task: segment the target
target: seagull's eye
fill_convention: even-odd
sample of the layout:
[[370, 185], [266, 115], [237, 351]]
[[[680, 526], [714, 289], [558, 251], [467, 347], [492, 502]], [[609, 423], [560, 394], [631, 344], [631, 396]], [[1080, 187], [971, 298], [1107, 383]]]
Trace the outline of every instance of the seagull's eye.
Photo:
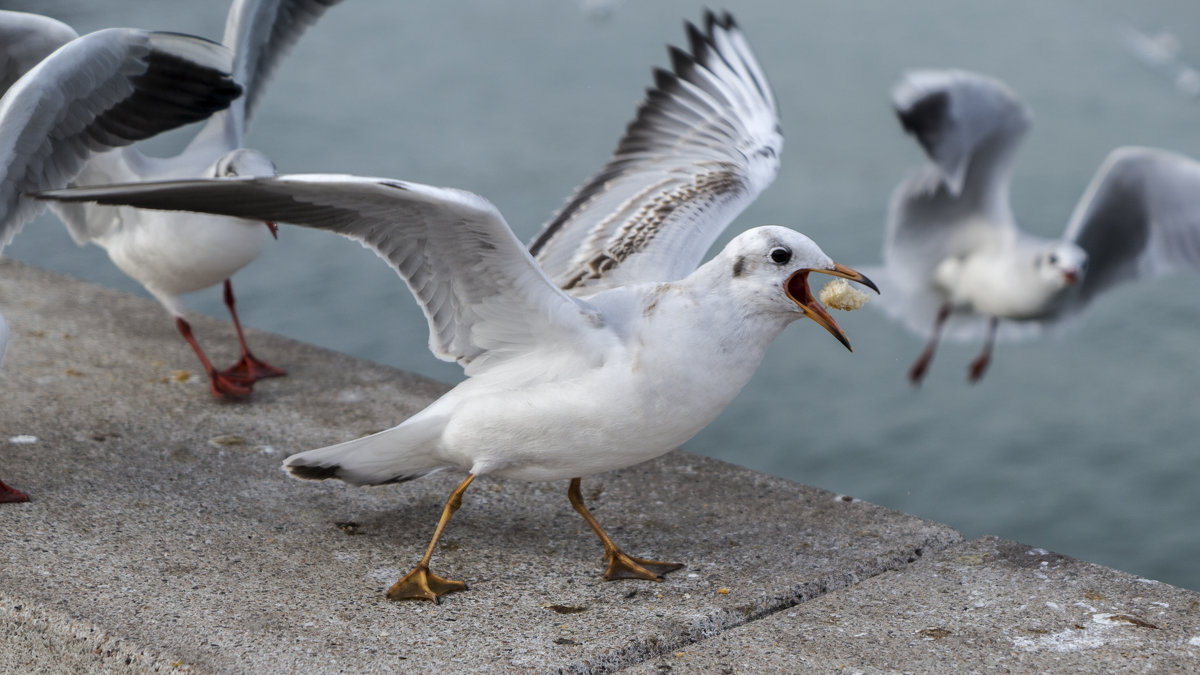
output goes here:
[[1059, 261], [1057, 254], [1051, 253], [1048, 258], [1048, 262], [1052, 265], [1057, 265]]
[[792, 253], [787, 247], [775, 247], [769, 252], [769, 256], [772, 261], [777, 264], [784, 264], [790, 261]]

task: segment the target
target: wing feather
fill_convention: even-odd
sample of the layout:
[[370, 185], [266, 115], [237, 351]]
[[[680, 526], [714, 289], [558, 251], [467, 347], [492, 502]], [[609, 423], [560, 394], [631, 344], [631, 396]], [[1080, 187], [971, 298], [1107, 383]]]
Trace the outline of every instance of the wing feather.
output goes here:
[[682, 278], [692, 271], [721, 232], [776, 177], [782, 145], [776, 103], [759, 65], [731, 15], [707, 14], [703, 31], [689, 23], [685, 25], [691, 51], [670, 48], [672, 71], [655, 70], [655, 82], [605, 167], [580, 188], [532, 242], [529, 248], [554, 282], [580, 296], [624, 284]]
[[1120, 283], [1142, 277], [1158, 275], [1173, 271], [1200, 272], [1200, 163], [1185, 156], [1159, 149], [1136, 147], [1124, 147], [1114, 150], [1104, 161], [1072, 214], [1064, 238], [1075, 242], [1088, 253], [1088, 270], [1073, 301], [1072, 309], [1080, 309], [1098, 294]]
[[389, 264], [406, 283], [422, 307], [430, 327], [430, 349], [441, 359], [458, 361], [471, 376], [487, 367], [530, 352], [538, 345], [581, 346], [604, 332], [604, 318], [588, 303], [568, 296], [548, 279], [490, 202], [470, 192], [386, 179], [338, 175], [306, 174], [271, 177], [184, 180], [55, 190], [40, 196], [67, 201], [96, 201], [103, 204], [174, 210], [188, 210], [244, 218], [283, 222], [336, 232], [374, 251]]
[[231, 58], [229, 52], [215, 43], [184, 35], [117, 28], [95, 32], [72, 41], [50, 55], [22, 77], [0, 98], [0, 251], [43, 206], [23, 195], [64, 185], [76, 177], [92, 154], [121, 147], [182, 125], [198, 121], [223, 108], [242, 92], [229, 77]]

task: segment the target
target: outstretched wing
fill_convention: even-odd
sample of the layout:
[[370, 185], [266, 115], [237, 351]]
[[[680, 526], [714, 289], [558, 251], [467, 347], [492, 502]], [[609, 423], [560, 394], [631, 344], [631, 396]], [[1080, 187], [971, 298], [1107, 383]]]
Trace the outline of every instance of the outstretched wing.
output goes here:
[[338, 175], [307, 174], [272, 177], [186, 180], [57, 190], [39, 196], [147, 208], [196, 211], [259, 220], [278, 221], [336, 232], [375, 251], [402, 277], [423, 308], [430, 327], [430, 349], [441, 359], [458, 361], [471, 376], [485, 367], [545, 347], [547, 353], [555, 348], [570, 351], [608, 335], [602, 316], [586, 302], [570, 297], [551, 283], [490, 202], [470, 192], [385, 179]]
[[246, 128], [266, 85], [280, 63], [306, 30], [318, 20], [326, 10], [342, 0], [234, 0], [228, 13], [223, 44], [234, 52], [233, 77], [245, 90], [245, 95], [221, 114], [215, 115], [193, 140], [189, 147], [211, 144], [225, 151], [243, 146]]
[[1003, 199], [1003, 208], [1007, 209], [1008, 170], [1015, 151], [1032, 121], [1031, 113], [1015, 93], [999, 80], [972, 72], [956, 70], [923, 70], [906, 73], [892, 90], [893, 106], [904, 130], [913, 135], [937, 168], [950, 196], [961, 199], [972, 198], [988, 206], [987, 202]]
[[724, 228], [776, 177], [782, 140], [775, 101], [767, 80], [732, 16], [706, 14], [704, 32], [688, 22], [689, 53], [671, 48], [672, 71], [656, 70], [656, 81], [604, 170], [583, 185], [531, 243], [530, 249], [552, 280], [571, 293], [583, 295], [634, 282], [679, 279], [691, 272]]
[[0, 14], [0, 96], [6, 91], [23, 75], [60, 47], [78, 37], [74, 29], [57, 20], [37, 14], [3, 10]]
[[1064, 236], [1084, 249], [1088, 255], [1088, 269], [1072, 301], [1072, 309], [1082, 308], [1096, 295], [1124, 281], [1179, 270], [1200, 273], [1200, 163], [1185, 156], [1159, 149], [1123, 146], [1113, 151], [1102, 164], [1074, 211]]
[[0, 250], [7, 245], [25, 223], [43, 207], [24, 195], [68, 184], [78, 174], [91, 154], [128, 145], [169, 129], [200, 120], [225, 107], [242, 92], [229, 78], [230, 53], [220, 45], [189, 36], [116, 28], [96, 32], [74, 40], [50, 55], [16, 82], [0, 100]]

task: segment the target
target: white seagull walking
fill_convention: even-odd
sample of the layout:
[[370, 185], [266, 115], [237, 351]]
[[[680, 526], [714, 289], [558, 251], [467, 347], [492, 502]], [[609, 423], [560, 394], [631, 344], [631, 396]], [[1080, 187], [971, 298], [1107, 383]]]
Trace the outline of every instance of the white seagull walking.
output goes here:
[[402, 482], [449, 467], [469, 472], [450, 497], [427, 550], [418, 565], [387, 592], [390, 599], [437, 599], [467, 586], [432, 574], [428, 565], [442, 531], [475, 476], [489, 474], [527, 480], [571, 479], [568, 499], [601, 539], [607, 563], [605, 578], [657, 579], [681, 565], [632, 557], [621, 551], [584, 507], [579, 477], [641, 463], [670, 451], [705, 427], [747, 383], [771, 341], [793, 320], [809, 316], [849, 347], [843, 332], [809, 290], [808, 275], [815, 271], [874, 285], [860, 274], [833, 261], [804, 234], [773, 225], [744, 231], [707, 263], [697, 267], [717, 235], [776, 175], [782, 141], [774, 99], [764, 76], [732, 17], [707, 14], [704, 32], [689, 24], [690, 53], [672, 49], [673, 72], [662, 71], [607, 166], [578, 192], [533, 243], [534, 260], [490, 202], [469, 192], [386, 179], [318, 174], [60, 190], [46, 196], [158, 208], [206, 210], [244, 217], [266, 218], [338, 232], [376, 251], [402, 277], [422, 305], [430, 325], [430, 347], [437, 357], [462, 363], [468, 379], [402, 424], [371, 436], [291, 456], [284, 463], [297, 477], [371, 484]]
[[1008, 87], [995, 79], [963, 70], [908, 72], [893, 90], [894, 107], [905, 130], [916, 138], [931, 161], [911, 173], [893, 192], [883, 247], [883, 269], [871, 273], [889, 291], [887, 301], [876, 304], [916, 332], [928, 335], [928, 342], [908, 373], [914, 385], [923, 379], [942, 333], [959, 340], [983, 336], [984, 348], [970, 364], [968, 378], [974, 383], [986, 372], [996, 336], [1014, 338], [1036, 335], [1077, 315], [1101, 293], [1122, 282], [1176, 270], [1200, 271], [1200, 163], [1158, 148], [1120, 147], [1108, 155], [1079, 201], [1061, 238], [1042, 238], [1018, 229], [1009, 204], [1010, 164], [1032, 120], [1029, 110]]
[[[194, 350], [208, 377], [215, 397], [238, 397], [250, 394], [255, 380], [285, 374], [255, 357], [248, 349], [236, 311], [230, 276], [256, 258], [275, 234], [275, 223], [195, 214], [168, 214], [84, 204], [55, 206], [77, 244], [94, 243], [104, 248], [115, 265], [146, 288], [173, 316], [178, 330]], [[228, 15], [223, 43], [234, 52], [233, 78], [244, 87], [245, 95], [221, 112], [214, 114], [180, 155], [167, 158], [148, 157], [132, 147], [93, 156], [81, 169], [58, 185], [40, 185], [39, 189], [60, 187], [70, 181], [77, 185], [105, 184], [164, 179], [233, 176], [268, 176], [276, 173], [273, 163], [261, 152], [243, 147], [247, 124], [266, 83], [289, 48], [326, 9], [341, 0], [234, 0]], [[237, 332], [242, 356], [235, 366], [219, 371], [212, 365], [192, 334], [180, 296], [224, 282], [224, 298]], [[0, 26], [10, 21], [22, 27], [41, 30], [39, 41], [26, 41], [40, 47], [74, 33], [68, 26], [43, 17], [36, 23], [19, 13], [5, 12], [0, 15]], [[31, 78], [27, 86], [62, 90], [69, 98], [80, 95], [73, 88], [79, 80], [44, 77]], [[17, 49], [25, 43], [10, 43], [5, 49], [9, 59], [29, 61], [36, 49]], [[16, 229], [6, 222], [3, 242], [10, 240]]]

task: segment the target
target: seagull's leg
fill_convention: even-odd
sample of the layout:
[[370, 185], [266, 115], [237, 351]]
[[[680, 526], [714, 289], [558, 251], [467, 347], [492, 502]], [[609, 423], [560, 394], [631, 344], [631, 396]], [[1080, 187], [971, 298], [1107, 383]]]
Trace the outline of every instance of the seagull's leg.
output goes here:
[[237, 380], [225, 376], [215, 370], [193, 336], [189, 323], [181, 317], [176, 317], [176, 325], [179, 331], [195, 352], [199, 359], [209, 378], [212, 392], [217, 398], [234, 397], [243, 397], [248, 395], [252, 392], [251, 383]]
[[945, 303], [939, 309], [930, 338], [922, 352], [911, 367], [908, 375], [910, 382], [914, 385], [920, 385], [932, 360], [944, 325], [950, 314], [951, 310], [949, 303]]
[[220, 372], [224, 377], [252, 384], [260, 379], [285, 375], [285, 372], [258, 359], [249, 351], [238, 316], [235, 309], [235, 301], [232, 289], [231, 280], [226, 279], [224, 283], [224, 300], [230, 312], [238, 337], [242, 354], [240, 360], [232, 366]]
[[28, 502], [30, 498], [26, 494], [9, 486], [0, 480], [0, 503], [11, 503]]
[[981, 352], [970, 364], [968, 378], [972, 384], [980, 380], [986, 371], [989, 364], [996, 334], [999, 320], [995, 317], [990, 317], [984, 345]]
[[468, 590], [466, 583], [442, 578], [429, 571], [429, 563], [438, 541], [451, 517], [461, 505], [462, 494], [475, 478], [475, 474], [469, 474], [451, 494], [444, 508], [432, 538], [422, 559], [412, 570], [389, 588], [387, 595], [389, 600], [421, 599], [440, 603], [441, 596], [456, 591]]
[[662, 575], [683, 568], [684, 564], [636, 558], [625, 554], [610, 538], [584, 504], [580, 491], [581, 478], [572, 478], [567, 496], [571, 504], [590, 526], [604, 545], [607, 568], [603, 576], [604, 580], [633, 579], [642, 579], [662, 582]]

